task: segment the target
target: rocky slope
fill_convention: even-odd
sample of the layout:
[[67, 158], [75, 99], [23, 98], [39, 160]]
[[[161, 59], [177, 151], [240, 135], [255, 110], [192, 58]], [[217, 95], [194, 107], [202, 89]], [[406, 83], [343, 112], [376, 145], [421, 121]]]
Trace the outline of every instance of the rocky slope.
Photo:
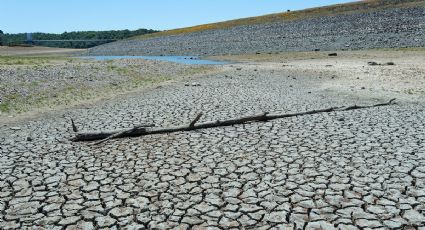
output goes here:
[[378, 48], [411, 47], [425, 46], [425, 4], [419, 4], [414, 7], [389, 8], [368, 12], [361, 12], [305, 19], [295, 21], [277, 22], [264, 24], [239, 26], [228, 29], [211, 30], [139, 40], [126, 40], [99, 46], [89, 50], [87, 55], [195, 55], [199, 56], [206, 55], [240, 54], [262, 52], [305, 51], [318, 49], [325, 50], [363, 49]]

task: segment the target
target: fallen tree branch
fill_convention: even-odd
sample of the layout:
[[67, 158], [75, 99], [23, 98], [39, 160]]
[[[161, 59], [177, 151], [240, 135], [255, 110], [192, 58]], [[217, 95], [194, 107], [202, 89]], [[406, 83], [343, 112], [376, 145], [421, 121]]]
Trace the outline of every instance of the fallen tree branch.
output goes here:
[[78, 129], [75, 124], [73, 119], [71, 117], [71, 124], [73, 131], [74, 132], [78, 132]]
[[146, 127], [136, 126], [129, 130], [124, 130], [120, 132], [118, 132], [107, 137], [99, 141], [94, 143], [93, 145], [98, 145], [107, 141], [111, 139], [115, 139], [118, 138], [123, 137], [127, 134], [129, 134], [137, 132], [141, 132], [141, 133], [146, 131]]
[[368, 108], [377, 107], [386, 106], [391, 104], [397, 99], [393, 98], [395, 99], [391, 99], [389, 102], [385, 103], [378, 104], [367, 106], [358, 106], [356, 105], [347, 107], [343, 107], [338, 110], [339, 111], [346, 111], [360, 109], [364, 109]]
[[188, 125], [165, 128], [149, 128], [146, 126], [137, 126], [133, 128], [125, 130], [112, 131], [108, 132], [78, 133], [71, 140], [75, 142], [84, 141], [90, 141], [101, 140], [93, 144], [100, 144], [111, 139], [127, 137], [135, 137], [149, 135], [169, 133], [188, 131], [218, 127], [249, 123], [254, 122], [267, 121], [276, 119], [323, 113], [354, 110], [385, 106], [393, 104], [396, 99], [393, 99], [388, 102], [384, 103], [366, 106], [357, 106], [357, 105], [345, 107], [333, 107], [325, 109], [315, 110], [297, 113], [283, 114], [275, 114], [263, 113], [255, 115], [221, 121], [220, 120], [207, 122], [196, 124], [203, 114], [199, 113], [195, 119]]
[[202, 112], [198, 114], [194, 120], [190, 123], [189, 127], [192, 127], [193, 128], [197, 122], [198, 122], [201, 117], [202, 117], [203, 113]]
[[[113, 139], [108, 137], [121, 133], [123, 134], [125, 133], [125, 137], [137, 137], [140, 134], [144, 133], [147, 127], [153, 127], [155, 126], [151, 124], [148, 124], [144, 125], [139, 125], [134, 127], [129, 130], [130, 129], [119, 130], [109, 131], [95, 132], [81, 133], [77, 133], [75, 137], [70, 140], [75, 141], [93, 141], [107, 139], [105, 138], [111, 139]], [[131, 130], [131, 133], [127, 133], [127, 132]], [[120, 137], [124, 137], [124, 136], [118, 136]]]

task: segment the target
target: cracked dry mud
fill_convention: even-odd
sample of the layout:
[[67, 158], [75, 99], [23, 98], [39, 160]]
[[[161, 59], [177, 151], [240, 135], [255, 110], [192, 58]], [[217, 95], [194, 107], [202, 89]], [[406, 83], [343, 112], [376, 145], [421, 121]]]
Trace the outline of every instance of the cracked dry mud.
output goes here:
[[[225, 66], [223, 72], [195, 79], [201, 86], [186, 86], [183, 82], [105, 102], [92, 107], [83, 107], [20, 123], [21, 130], [11, 130], [9, 124], [0, 128], [0, 229], [26, 228], [45, 229], [170, 229], [375, 229], [425, 229], [425, 159], [424, 102], [402, 102], [393, 106], [346, 112], [337, 112], [188, 132], [109, 141], [99, 147], [63, 141], [72, 136], [69, 118], [74, 118], [82, 131], [124, 128], [140, 123], [154, 123], [160, 126], [188, 123], [201, 110], [205, 115], [200, 121], [230, 118], [262, 111], [291, 112], [345, 105], [375, 103], [389, 98], [343, 97], [337, 91], [323, 91], [318, 86], [324, 79], [302, 76], [287, 76], [284, 70], [272, 70], [255, 66], [241, 65], [242, 70], [237, 71], [235, 66]], [[29, 135], [34, 141], [26, 141]]]

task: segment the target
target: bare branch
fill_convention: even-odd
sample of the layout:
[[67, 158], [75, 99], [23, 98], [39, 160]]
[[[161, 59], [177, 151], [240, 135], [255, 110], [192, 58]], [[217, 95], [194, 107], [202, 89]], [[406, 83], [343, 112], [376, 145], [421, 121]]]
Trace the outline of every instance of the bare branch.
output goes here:
[[393, 99], [388, 102], [384, 103], [366, 106], [357, 106], [357, 105], [345, 107], [333, 107], [324, 109], [307, 111], [306, 112], [283, 114], [270, 114], [266, 112], [260, 114], [249, 116], [220, 121], [220, 120], [201, 123], [197, 124], [197, 123], [203, 114], [199, 113], [197, 116], [189, 125], [164, 128], [152, 128], [152, 124], [150, 129], [147, 125], [142, 126], [136, 126], [130, 129], [115, 131], [92, 133], [78, 133], [71, 141], [90, 141], [101, 140], [93, 144], [96, 145], [103, 143], [111, 139], [127, 137], [135, 137], [149, 135], [169, 133], [188, 131], [218, 127], [250, 123], [251, 122], [267, 121], [276, 119], [300, 116], [323, 113], [354, 110], [385, 106], [394, 104], [395, 99]]
[[190, 123], [189, 127], [192, 127], [192, 129], [195, 125], [203, 115], [202, 111], [201, 113], [198, 113], [198, 114], [194, 120]]

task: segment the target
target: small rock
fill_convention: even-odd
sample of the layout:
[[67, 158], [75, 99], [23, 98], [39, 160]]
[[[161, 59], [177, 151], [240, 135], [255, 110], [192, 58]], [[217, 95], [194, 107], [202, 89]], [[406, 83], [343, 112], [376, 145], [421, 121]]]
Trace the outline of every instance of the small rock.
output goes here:
[[237, 221], [224, 217], [222, 219], [221, 217], [220, 223], [219, 221], [220, 226], [224, 227], [226, 229], [233, 228], [237, 228], [239, 227], [239, 223]]
[[425, 220], [425, 216], [418, 212], [419, 211], [413, 210], [408, 210], [404, 213], [403, 218], [404, 218], [408, 220], [409, 222], [414, 223], [420, 223]]
[[199, 217], [193, 217], [187, 216], [189, 217], [185, 217], [182, 219], [182, 223], [186, 223], [191, 225], [195, 225], [202, 224], [204, 221], [203, 220], [198, 218]]
[[84, 221], [81, 221], [76, 224], [76, 225], [78, 229], [82, 229], [87, 230], [95, 229], [93, 225], [93, 223]]
[[287, 213], [286, 211], [281, 211], [277, 212], [273, 212], [268, 214], [266, 214], [264, 218], [268, 221], [274, 223], [284, 223], [286, 221], [286, 217]]
[[383, 222], [385, 226], [387, 226], [389, 228], [393, 229], [400, 228], [402, 225], [402, 223], [398, 221], [388, 220], [387, 220]]
[[133, 214], [133, 210], [132, 208], [124, 207], [120, 208], [118, 207], [113, 209], [108, 213], [112, 216], [112, 217], [117, 218], [128, 216]]
[[97, 217], [96, 220], [97, 225], [102, 228], [105, 227], [110, 227], [116, 223], [116, 220], [108, 216], [104, 217]]
[[64, 226], [77, 223], [81, 218], [82, 217], [76, 216], [73, 216], [65, 218], [61, 220], [60, 220], [58, 224], [60, 225], [64, 225]]
[[149, 223], [150, 222], [152, 217], [151, 217], [149, 212], [144, 212], [146, 213], [142, 213], [138, 215], [137, 216], [136, 218], [138, 222], [145, 224]]

